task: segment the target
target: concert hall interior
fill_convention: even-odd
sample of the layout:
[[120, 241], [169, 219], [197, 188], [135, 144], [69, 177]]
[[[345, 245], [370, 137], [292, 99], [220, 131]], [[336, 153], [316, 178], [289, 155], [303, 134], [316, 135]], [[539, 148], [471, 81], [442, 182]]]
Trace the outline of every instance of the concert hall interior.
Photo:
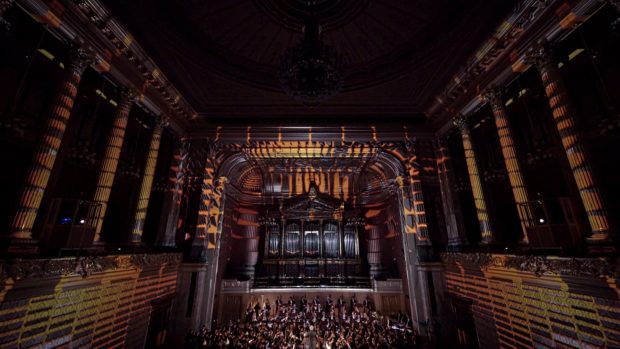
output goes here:
[[381, 348], [620, 348], [620, 2], [616, 0], [133, 0], [0, 0], [0, 159], [7, 167], [0, 172], [0, 348]]

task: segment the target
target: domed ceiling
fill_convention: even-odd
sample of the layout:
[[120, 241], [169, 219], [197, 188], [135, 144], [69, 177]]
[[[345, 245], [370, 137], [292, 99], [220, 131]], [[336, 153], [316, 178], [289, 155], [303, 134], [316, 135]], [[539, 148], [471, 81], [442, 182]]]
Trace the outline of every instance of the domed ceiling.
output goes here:
[[116, 17], [120, 19], [196, 109], [205, 117], [229, 117], [354, 116], [359, 115], [414, 116], [423, 111], [423, 105], [431, 100], [456, 71], [501, 22], [515, 5], [516, 0], [314, 0], [314, 12], [321, 24], [324, 42], [335, 47], [341, 55], [344, 65], [344, 86], [340, 93], [317, 107], [304, 106], [289, 98], [281, 89], [278, 77], [280, 58], [286, 50], [301, 41], [303, 21], [309, 14], [306, 0], [186, 0], [180, 1], [158, 0], [104, 0]]

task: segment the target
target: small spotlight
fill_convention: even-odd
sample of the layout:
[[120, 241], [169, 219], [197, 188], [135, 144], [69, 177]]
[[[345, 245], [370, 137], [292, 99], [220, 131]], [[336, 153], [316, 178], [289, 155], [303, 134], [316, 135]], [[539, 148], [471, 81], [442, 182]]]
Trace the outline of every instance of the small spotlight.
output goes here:
[[539, 218], [539, 223], [544, 224], [545, 223], [545, 219], [543, 218]]
[[509, 248], [510, 247], [505, 247], [505, 250], [508, 250]]
[[80, 224], [84, 224], [85, 222], [84, 218], [83, 220], [82, 218], [79, 222]]
[[120, 251], [121, 251], [121, 250], [120, 246], [117, 250]]

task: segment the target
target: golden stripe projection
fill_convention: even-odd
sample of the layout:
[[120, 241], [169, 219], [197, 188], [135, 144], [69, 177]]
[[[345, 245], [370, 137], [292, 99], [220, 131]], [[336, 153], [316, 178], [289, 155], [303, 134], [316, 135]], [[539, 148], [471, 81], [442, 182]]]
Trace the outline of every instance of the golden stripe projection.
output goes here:
[[400, 176], [396, 178], [399, 189], [399, 201], [403, 207], [401, 208], [404, 221], [405, 234], [415, 234], [417, 241], [422, 244], [430, 244], [428, 233], [420, 175], [418, 170], [408, 163], [407, 165], [409, 174], [408, 178], [404, 178]]
[[159, 116], [155, 123], [152, 134], [149, 149], [141, 182], [140, 187], [136, 210], [133, 221], [129, 242], [136, 244], [140, 244], [142, 239], [142, 235], [148, 207], [152, 186], [159, 150], [162, 132], [167, 123], [167, 118]]
[[409, 175], [409, 183], [413, 201], [414, 214], [417, 231], [417, 235], [418, 241], [424, 241], [430, 243], [426, 218], [424, 200], [423, 196], [422, 183], [419, 170], [410, 164], [408, 169]]
[[213, 154], [207, 157], [204, 170], [201, 196], [195, 238], [194, 236], [193, 246], [203, 246], [209, 249], [216, 249], [217, 236], [220, 231], [223, 214], [224, 194], [225, 185], [227, 182], [227, 177], [221, 177], [215, 180], [215, 173], [217, 166], [214, 151], [209, 151]]
[[557, 63], [550, 49], [543, 48], [528, 52], [527, 59], [536, 66], [541, 76], [552, 113], [557, 128], [570, 166], [572, 170], [581, 198], [587, 214], [592, 233], [588, 240], [595, 243], [609, 240], [610, 228], [608, 222], [607, 212], [602, 202], [599, 188], [593, 176], [591, 166], [586, 155], [584, 146], [577, 131], [575, 112], [569, 101]]
[[[153, 303], [172, 298], [177, 290], [177, 276], [182, 254], [98, 256], [85, 259], [71, 257], [50, 260], [36, 259], [29, 262], [43, 272], [19, 275], [9, 275], [0, 287], [0, 326], [1, 348], [91, 348], [95, 349], [128, 348], [144, 348], [153, 309]], [[54, 264], [57, 268], [48, 268]]]
[[121, 102], [115, 115], [103, 158], [101, 164], [93, 201], [101, 204], [99, 215], [96, 219], [96, 229], [94, 243], [101, 243], [101, 231], [107, 208], [108, 202], [112, 188], [124, 140], [129, 115], [135, 96], [133, 91], [126, 89], [123, 93]]
[[481, 232], [481, 244], [487, 244], [494, 241], [494, 233], [491, 226], [483, 191], [482, 182], [479, 172], [479, 169], [470, 137], [470, 130], [465, 116], [460, 115], [453, 118], [453, 123], [460, 129], [465, 156], [473, 195]]
[[518, 206], [518, 212], [524, 237], [522, 241], [529, 244], [526, 228], [527, 221], [531, 214], [528, 214], [528, 207], [522, 204], [529, 202], [529, 197], [523, 176], [523, 173], [517, 157], [517, 153], [514, 142], [507, 115], [502, 100], [500, 90], [493, 89], [488, 91], [484, 96], [485, 100], [489, 103], [492, 108], [504, 160], [515, 201]]
[[[446, 274], [447, 292], [452, 297], [470, 302], [466, 309], [460, 308], [459, 313], [466, 311], [471, 312], [471, 320], [475, 325], [480, 348], [620, 348], [620, 301], [615, 284], [619, 281], [613, 276], [600, 275], [605, 269], [598, 259], [549, 258], [525, 256], [470, 254], [442, 254]], [[461, 337], [469, 332], [466, 327], [471, 324], [461, 324], [459, 330]]]
[[293, 159], [316, 158], [351, 158], [368, 159], [376, 154], [379, 150], [375, 147], [371, 147], [365, 144], [353, 142], [351, 145], [342, 145], [335, 142], [307, 141], [261, 141], [252, 143], [252, 147], [242, 148], [250, 156], [257, 159], [282, 159], [286, 158]]
[[28, 241], [32, 239], [32, 229], [45, 191], [61, 145], [65, 131], [67, 127], [82, 74], [92, 61], [91, 55], [84, 50], [78, 49], [73, 51], [69, 63], [66, 68], [46, 119], [46, 124], [41, 133], [41, 141], [34, 154], [33, 163], [26, 176], [25, 187], [22, 192], [17, 207], [17, 211], [12, 224], [11, 235], [12, 239]]

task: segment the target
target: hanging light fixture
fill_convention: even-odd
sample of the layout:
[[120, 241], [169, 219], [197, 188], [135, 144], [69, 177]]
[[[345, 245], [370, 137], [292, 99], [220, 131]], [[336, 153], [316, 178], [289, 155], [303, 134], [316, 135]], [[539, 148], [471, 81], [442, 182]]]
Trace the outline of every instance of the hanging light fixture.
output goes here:
[[303, 29], [303, 39], [299, 44], [287, 50], [281, 59], [280, 81], [285, 92], [294, 99], [306, 105], [317, 105], [331, 97], [339, 92], [343, 83], [342, 59], [334, 47], [325, 44], [322, 40], [320, 23], [313, 13], [306, 20]]

